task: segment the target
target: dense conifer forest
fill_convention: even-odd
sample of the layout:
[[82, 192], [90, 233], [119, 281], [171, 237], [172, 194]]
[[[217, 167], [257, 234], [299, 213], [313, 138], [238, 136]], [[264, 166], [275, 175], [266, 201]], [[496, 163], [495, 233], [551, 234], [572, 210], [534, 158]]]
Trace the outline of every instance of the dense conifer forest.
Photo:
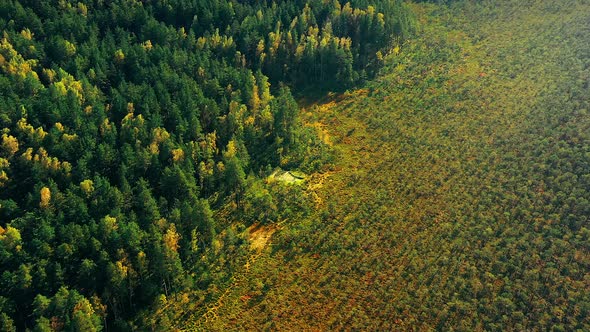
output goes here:
[[0, 331], [255, 331], [259, 330], [474, 331], [584, 331], [590, 329], [590, 119], [587, 112], [590, 106], [590, 3], [585, 0], [490, 0], [486, 1], [318, 0], [0, 0], [0, 319]]

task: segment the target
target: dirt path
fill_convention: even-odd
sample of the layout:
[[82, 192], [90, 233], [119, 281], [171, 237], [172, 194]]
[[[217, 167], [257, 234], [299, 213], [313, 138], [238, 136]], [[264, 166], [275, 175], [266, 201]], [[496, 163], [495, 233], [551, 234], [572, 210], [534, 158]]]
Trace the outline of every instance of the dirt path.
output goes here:
[[[180, 330], [185, 331], [200, 331], [207, 330], [207, 327], [218, 325], [220, 318], [218, 312], [226, 305], [228, 301], [235, 301], [235, 299], [228, 299], [234, 291], [247, 281], [250, 271], [251, 266], [254, 265], [271, 243], [270, 243], [272, 235], [279, 229], [284, 221], [269, 226], [259, 225], [254, 225], [248, 228], [248, 238], [250, 245], [250, 254], [242, 269], [233, 275], [229, 285], [213, 304], [209, 304], [202, 315], [199, 317], [193, 317], [186, 320], [191, 323], [186, 325]], [[241, 299], [244, 300], [243, 296]]]

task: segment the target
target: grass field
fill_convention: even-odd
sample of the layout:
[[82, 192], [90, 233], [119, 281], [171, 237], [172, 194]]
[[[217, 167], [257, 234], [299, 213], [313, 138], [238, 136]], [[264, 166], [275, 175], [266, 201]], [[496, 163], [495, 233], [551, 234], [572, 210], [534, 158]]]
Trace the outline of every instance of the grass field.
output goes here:
[[590, 1], [529, 1], [499, 0], [450, 6], [412, 5], [420, 22], [420, 35], [386, 57], [382, 73], [364, 87], [341, 95], [331, 95], [304, 109], [303, 121], [320, 129], [322, 138], [331, 144], [338, 158], [333, 167], [307, 178], [307, 194], [315, 212], [303, 220], [290, 220], [267, 232], [271, 241], [254, 249], [243, 270], [236, 272], [228, 288], [219, 290], [213, 314], [198, 310], [181, 327], [190, 330], [456, 330], [460, 331], [563, 330], [590, 330], [590, 233], [587, 218], [590, 212], [590, 117], [588, 113], [590, 74]]

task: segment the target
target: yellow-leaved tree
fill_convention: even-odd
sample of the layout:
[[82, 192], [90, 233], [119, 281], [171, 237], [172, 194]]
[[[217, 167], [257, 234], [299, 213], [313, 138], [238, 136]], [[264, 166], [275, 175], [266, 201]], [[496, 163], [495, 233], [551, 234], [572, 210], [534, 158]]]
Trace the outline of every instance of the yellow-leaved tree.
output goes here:
[[13, 156], [18, 150], [19, 148], [19, 144], [18, 140], [14, 137], [5, 133], [2, 136], [2, 144], [1, 142], [2, 149], [5, 155], [9, 158]]
[[43, 187], [40, 191], [40, 206], [41, 208], [45, 208], [48, 207], [51, 199], [51, 192], [49, 188], [47, 187]]
[[165, 234], [163, 236], [163, 240], [166, 247], [168, 249], [172, 252], [176, 253], [179, 247], [178, 242], [181, 236], [177, 233], [176, 228], [174, 223], [172, 223], [169, 227]]
[[87, 197], [91, 195], [94, 190], [94, 184], [92, 180], [88, 179], [86, 179], [80, 183], [80, 187], [82, 191], [86, 194]]

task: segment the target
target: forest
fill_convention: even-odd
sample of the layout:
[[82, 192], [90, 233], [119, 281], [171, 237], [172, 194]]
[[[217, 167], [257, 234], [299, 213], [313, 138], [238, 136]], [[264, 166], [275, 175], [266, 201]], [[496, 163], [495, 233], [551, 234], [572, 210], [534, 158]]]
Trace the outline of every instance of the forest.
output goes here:
[[590, 42], [590, 3], [584, 0], [491, 0], [487, 1], [333, 0], [0, 0], [0, 327], [0, 331], [480, 331], [590, 331], [590, 151]]
[[[9, 0], [0, 2], [0, 256], [0, 325], [3, 331], [77, 331], [171, 329], [171, 322], [146, 319], [168, 298], [176, 299], [186, 291], [221, 287], [246, 245], [242, 230], [253, 224], [268, 224], [305, 212], [301, 190], [267, 182], [266, 178], [276, 167], [314, 172], [330, 162], [330, 149], [299, 121], [299, 107], [293, 96], [308, 90], [343, 91], [374, 76], [391, 44], [400, 43], [413, 33], [413, 17], [402, 1], [262, 1], [178, 0], [134, 1]], [[213, 270], [213, 264], [225, 264], [225, 269]]]

